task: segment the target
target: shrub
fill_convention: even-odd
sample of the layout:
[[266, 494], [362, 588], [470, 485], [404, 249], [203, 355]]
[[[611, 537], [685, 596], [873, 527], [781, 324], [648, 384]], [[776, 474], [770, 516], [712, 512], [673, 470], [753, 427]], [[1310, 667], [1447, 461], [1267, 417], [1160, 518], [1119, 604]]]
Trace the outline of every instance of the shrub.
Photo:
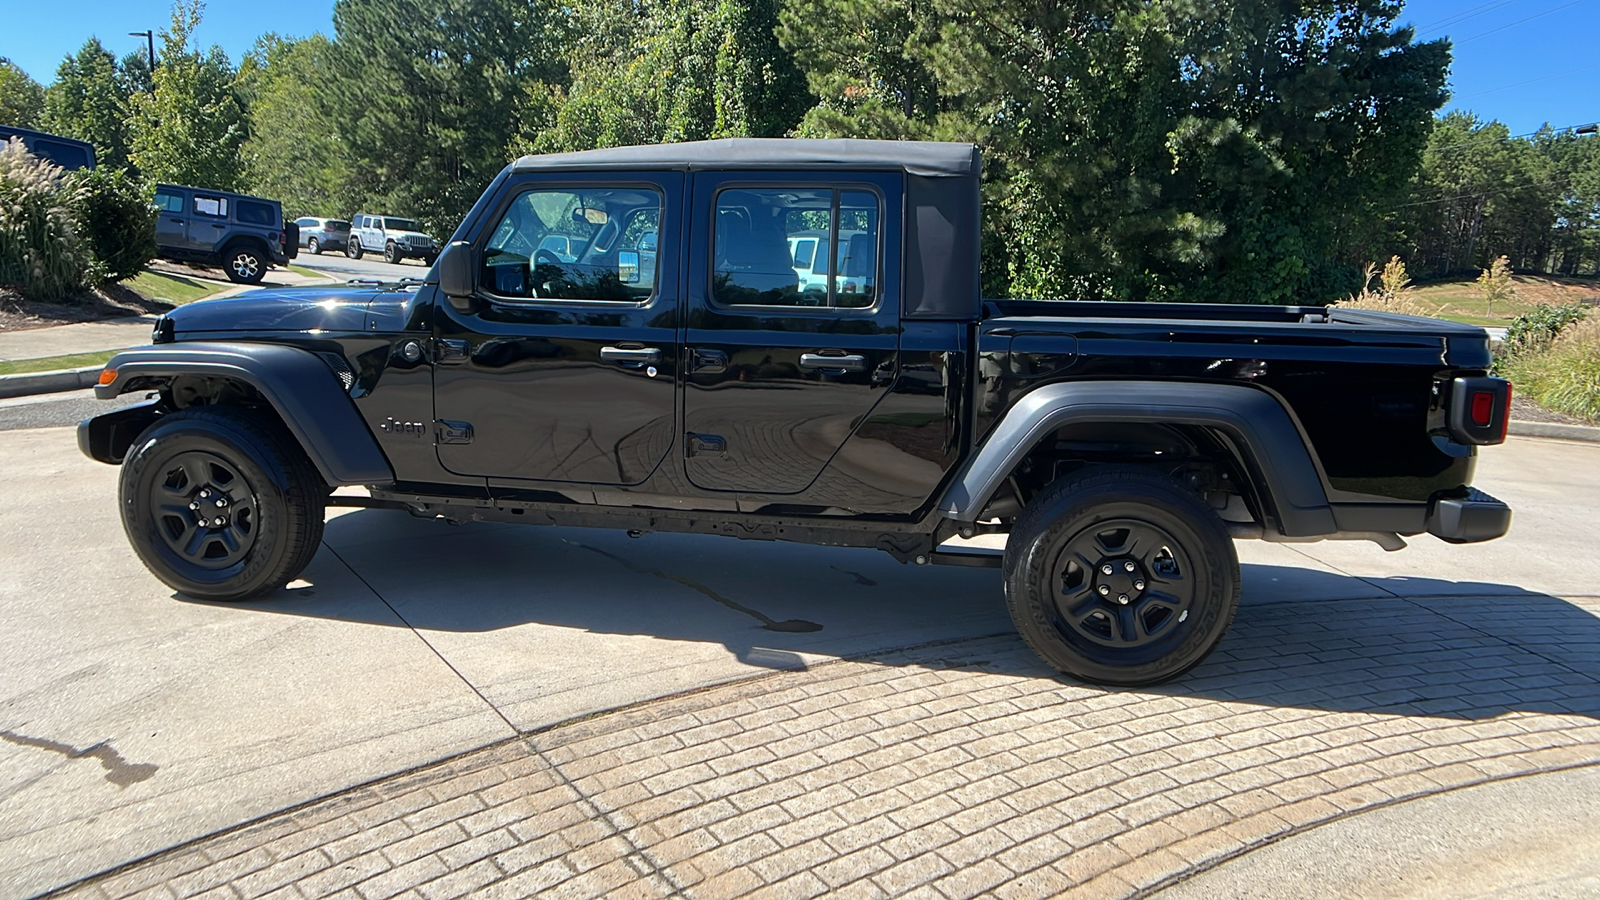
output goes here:
[[1542, 406], [1591, 421], [1600, 421], [1600, 317], [1593, 317], [1567, 327], [1542, 351], [1531, 352], [1511, 358], [1503, 369], [1517, 389]]
[[1561, 305], [1542, 304], [1527, 313], [1516, 317], [1508, 328], [1503, 351], [1507, 357], [1541, 350], [1549, 346], [1567, 327], [1584, 319], [1588, 310], [1581, 302]]
[[150, 188], [121, 170], [81, 170], [70, 177], [75, 187], [72, 209], [79, 231], [93, 257], [93, 266], [88, 276], [97, 285], [123, 280], [138, 274], [156, 254], [155, 230], [157, 213], [152, 203]]
[[87, 256], [76, 233], [71, 212], [72, 188], [59, 167], [32, 156], [18, 139], [0, 147], [0, 285], [15, 285], [27, 299], [62, 300], [79, 293], [83, 289]]

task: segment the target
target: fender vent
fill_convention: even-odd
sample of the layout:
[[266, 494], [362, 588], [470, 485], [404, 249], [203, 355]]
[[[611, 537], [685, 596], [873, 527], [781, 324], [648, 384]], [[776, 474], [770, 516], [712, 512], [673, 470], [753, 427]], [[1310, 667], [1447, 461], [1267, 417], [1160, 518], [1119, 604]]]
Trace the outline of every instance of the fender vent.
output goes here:
[[338, 354], [329, 352], [317, 353], [329, 366], [332, 371], [339, 379], [347, 392], [352, 389], [355, 382], [355, 374], [344, 357]]

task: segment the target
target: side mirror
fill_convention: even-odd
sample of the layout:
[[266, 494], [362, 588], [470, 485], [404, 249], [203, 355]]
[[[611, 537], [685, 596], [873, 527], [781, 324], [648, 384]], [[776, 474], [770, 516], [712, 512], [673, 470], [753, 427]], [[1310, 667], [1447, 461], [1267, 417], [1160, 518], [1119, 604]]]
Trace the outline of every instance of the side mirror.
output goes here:
[[470, 311], [474, 306], [472, 299], [476, 289], [476, 275], [475, 254], [470, 243], [458, 240], [447, 245], [436, 260], [435, 267], [440, 288], [452, 305], [463, 311]]

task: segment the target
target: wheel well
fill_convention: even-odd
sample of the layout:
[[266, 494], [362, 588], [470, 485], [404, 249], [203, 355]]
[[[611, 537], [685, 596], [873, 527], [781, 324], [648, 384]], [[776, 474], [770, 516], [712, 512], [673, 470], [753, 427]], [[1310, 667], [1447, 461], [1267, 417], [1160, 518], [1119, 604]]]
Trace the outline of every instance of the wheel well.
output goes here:
[[978, 518], [1012, 520], [1040, 491], [1059, 478], [1091, 466], [1111, 464], [1146, 468], [1174, 478], [1201, 496], [1226, 522], [1263, 523], [1263, 499], [1236, 444], [1216, 430], [1202, 426], [1117, 422], [1081, 422], [1059, 428], [1040, 439], [1008, 474]]
[[270, 249], [264, 240], [256, 237], [241, 236], [230, 239], [222, 248], [220, 255], [225, 258], [236, 250], [245, 247], [254, 248], [265, 257], [270, 255]]

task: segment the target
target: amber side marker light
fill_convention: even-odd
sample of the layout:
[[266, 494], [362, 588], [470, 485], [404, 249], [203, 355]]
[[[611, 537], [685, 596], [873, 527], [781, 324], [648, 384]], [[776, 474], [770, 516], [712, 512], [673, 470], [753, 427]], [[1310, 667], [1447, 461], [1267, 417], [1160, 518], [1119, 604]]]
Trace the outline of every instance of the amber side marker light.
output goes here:
[[109, 385], [115, 381], [117, 374], [116, 370], [111, 368], [105, 368], [100, 374], [98, 380], [98, 385]]

